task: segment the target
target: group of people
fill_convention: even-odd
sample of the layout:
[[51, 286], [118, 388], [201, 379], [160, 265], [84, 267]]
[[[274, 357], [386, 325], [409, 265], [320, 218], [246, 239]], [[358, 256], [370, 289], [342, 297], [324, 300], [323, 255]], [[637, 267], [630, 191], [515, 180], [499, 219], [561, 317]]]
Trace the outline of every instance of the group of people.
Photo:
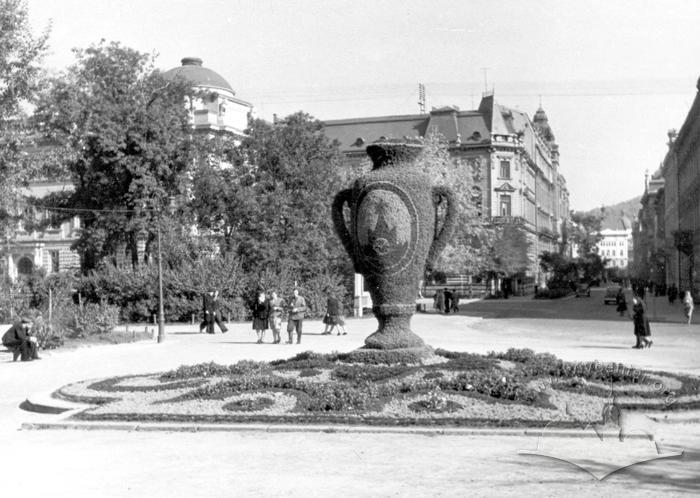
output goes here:
[[7, 330], [2, 337], [2, 344], [13, 353], [13, 361], [17, 361], [18, 357], [22, 361], [29, 361], [42, 359], [38, 355], [38, 341], [36, 337], [32, 332], [32, 321], [26, 317], [22, 317]]
[[459, 312], [459, 295], [457, 291], [446, 288], [437, 291], [434, 297], [434, 308], [438, 310], [438, 312], [448, 314], [451, 312]]
[[[636, 349], [649, 348], [654, 343], [651, 339], [651, 332], [646, 307], [644, 300], [644, 290], [635, 289], [633, 293], [631, 313], [628, 309], [627, 301], [621, 286], [616, 296], [616, 311], [622, 316], [626, 314], [632, 319], [634, 326], [634, 334], [636, 338], [636, 344], [632, 347]], [[684, 291], [682, 301], [684, 310], [684, 314], [688, 325], [690, 325], [694, 308], [694, 303], [692, 295], [690, 291]], [[673, 285], [668, 288], [668, 297], [671, 304], [675, 301], [678, 290]]]
[[299, 290], [294, 288], [293, 295], [287, 303], [273, 291], [268, 295], [263, 291], [259, 292], [256, 300], [252, 306], [252, 327], [256, 332], [258, 344], [262, 344], [267, 330], [271, 328], [273, 336], [273, 344], [281, 343], [281, 333], [284, 310], [288, 311], [287, 331], [288, 337], [287, 344], [293, 344], [294, 335], [296, 331], [296, 343], [301, 344], [302, 328], [307, 306], [305, 298], [299, 294]]

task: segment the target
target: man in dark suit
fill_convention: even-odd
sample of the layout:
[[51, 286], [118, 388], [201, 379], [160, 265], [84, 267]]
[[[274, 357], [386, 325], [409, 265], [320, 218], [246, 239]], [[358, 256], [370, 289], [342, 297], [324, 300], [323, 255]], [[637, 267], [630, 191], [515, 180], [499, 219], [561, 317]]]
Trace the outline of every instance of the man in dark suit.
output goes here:
[[214, 324], [218, 325], [222, 332], [222, 333], [226, 333], [228, 330], [221, 318], [221, 314], [219, 310], [220, 304], [218, 297], [218, 291], [214, 290], [211, 290], [203, 296], [203, 310], [204, 318], [200, 326], [200, 333], [206, 328], [207, 333], [213, 334], [215, 332], [214, 328]]
[[2, 344], [13, 352], [13, 361], [17, 361], [17, 358], [21, 356], [21, 361], [30, 361], [36, 359], [40, 359], [37, 352], [37, 341], [35, 337], [31, 335], [31, 321], [27, 318], [23, 318], [13, 325], [2, 337]]

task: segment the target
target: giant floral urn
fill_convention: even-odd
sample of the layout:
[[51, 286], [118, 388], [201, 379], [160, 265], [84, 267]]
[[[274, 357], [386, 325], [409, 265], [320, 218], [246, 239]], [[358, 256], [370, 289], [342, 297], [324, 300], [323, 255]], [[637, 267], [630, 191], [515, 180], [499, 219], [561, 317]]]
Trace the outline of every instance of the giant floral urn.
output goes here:
[[[365, 347], [373, 349], [424, 348], [426, 343], [410, 329], [410, 319], [416, 308], [416, 299], [427, 264], [432, 263], [444, 246], [454, 227], [456, 205], [451, 191], [445, 187], [433, 186], [433, 178], [421, 170], [419, 162], [423, 147], [420, 142], [386, 140], [374, 143], [366, 147], [374, 169], [355, 181], [352, 188], [340, 191], [334, 199], [332, 210], [333, 221], [337, 233], [354, 264], [355, 271], [362, 274], [373, 302], [373, 312], [378, 321], [379, 329], [365, 339]], [[442, 203], [447, 204], [442, 228], [438, 228], [438, 206]], [[349, 221], [344, 213], [347, 205], [349, 212]]]

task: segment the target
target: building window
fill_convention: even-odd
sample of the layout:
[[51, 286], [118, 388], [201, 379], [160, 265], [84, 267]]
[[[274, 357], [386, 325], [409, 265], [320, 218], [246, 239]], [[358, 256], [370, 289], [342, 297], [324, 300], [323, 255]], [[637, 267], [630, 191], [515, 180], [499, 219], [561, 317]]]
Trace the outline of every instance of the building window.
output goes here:
[[501, 216], [511, 216], [511, 195], [500, 195], [500, 207], [499, 211]]
[[511, 178], [510, 173], [510, 161], [506, 160], [501, 160], [500, 163], [500, 178], [509, 179]]
[[52, 250], [51, 252], [50, 250], [51, 266], [51, 270], [54, 274], [55, 273], [60, 271], [60, 262], [59, 251], [57, 250]]

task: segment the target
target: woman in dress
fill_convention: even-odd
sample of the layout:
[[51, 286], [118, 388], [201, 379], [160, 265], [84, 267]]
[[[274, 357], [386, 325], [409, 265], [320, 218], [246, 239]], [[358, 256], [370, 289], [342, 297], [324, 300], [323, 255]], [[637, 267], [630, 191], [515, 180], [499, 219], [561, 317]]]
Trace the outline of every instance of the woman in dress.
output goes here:
[[269, 306], [269, 326], [273, 334], [273, 344], [277, 344], [281, 342], [281, 335], [280, 335], [282, 324], [282, 316], [285, 305], [284, 300], [278, 297], [276, 292], [273, 291], [268, 302]]
[[694, 304], [692, 296], [690, 291], [685, 291], [683, 302], [685, 316], [687, 319], [687, 324], [690, 325], [692, 320], [692, 316], [694, 308]]
[[633, 297], [632, 316], [631, 315], [634, 325], [634, 333], [636, 337], [636, 345], [632, 347], [638, 349], [651, 346], [653, 342], [650, 338], [651, 335], [649, 323], [643, 301], [637, 296]]
[[327, 304], [327, 311], [324, 319], [325, 329], [322, 335], [330, 335], [335, 327], [338, 327], [337, 335], [341, 335], [341, 329], [343, 335], [347, 335], [344, 325], [345, 325], [342, 309], [342, 305], [338, 299], [332, 295], [328, 297]]
[[258, 344], [262, 344], [264, 339], [265, 332], [268, 327], [269, 309], [269, 303], [264, 292], [260, 291], [257, 299], [252, 308], [253, 314], [253, 322], [252, 327], [256, 332]]

